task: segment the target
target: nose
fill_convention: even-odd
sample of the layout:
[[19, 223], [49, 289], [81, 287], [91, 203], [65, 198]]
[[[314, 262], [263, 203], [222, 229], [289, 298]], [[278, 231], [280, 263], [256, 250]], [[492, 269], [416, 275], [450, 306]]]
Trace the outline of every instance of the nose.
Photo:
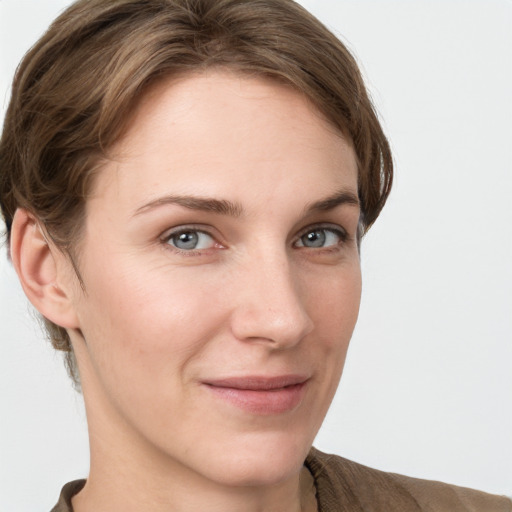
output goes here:
[[301, 284], [298, 269], [293, 270], [285, 257], [271, 257], [267, 256], [258, 258], [244, 267], [238, 277], [238, 295], [235, 308], [232, 312], [231, 324], [232, 332], [237, 339], [244, 341], [257, 341], [269, 344], [273, 349], [283, 349], [292, 347], [298, 343], [313, 330], [313, 322], [308, 314], [305, 294], [307, 290]]

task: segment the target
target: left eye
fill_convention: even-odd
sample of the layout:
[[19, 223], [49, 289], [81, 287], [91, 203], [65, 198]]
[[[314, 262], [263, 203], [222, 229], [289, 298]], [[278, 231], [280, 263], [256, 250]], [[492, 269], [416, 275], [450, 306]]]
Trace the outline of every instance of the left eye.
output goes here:
[[337, 230], [325, 228], [315, 228], [303, 234], [296, 243], [296, 247], [319, 248], [323, 248], [338, 245], [343, 239], [343, 234]]
[[186, 251], [208, 249], [215, 245], [215, 240], [208, 234], [204, 232], [196, 230], [185, 230], [170, 235], [167, 240], [167, 242], [180, 250]]

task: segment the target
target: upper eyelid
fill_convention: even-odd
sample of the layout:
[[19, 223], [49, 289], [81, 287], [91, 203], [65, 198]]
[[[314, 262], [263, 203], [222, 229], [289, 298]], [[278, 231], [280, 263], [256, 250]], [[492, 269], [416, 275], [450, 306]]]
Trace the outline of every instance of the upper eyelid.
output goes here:
[[[193, 224], [187, 224], [179, 225], [175, 227], [166, 229], [159, 237], [162, 241], [167, 241], [172, 237], [182, 232], [191, 231], [199, 232], [209, 236], [222, 245], [226, 245], [219, 234], [217, 229], [210, 225], [191, 223]], [[339, 224], [327, 222], [319, 222], [308, 225], [299, 230], [296, 234], [291, 237], [292, 244], [294, 244], [303, 236], [309, 232], [318, 229], [323, 229], [330, 230], [337, 233], [342, 237], [346, 239], [350, 237], [348, 230]]]
[[348, 236], [348, 231], [342, 226], [338, 224], [325, 222], [318, 222], [320, 223], [315, 223], [307, 226], [301, 229], [296, 236], [296, 238], [299, 238], [305, 234], [316, 229], [324, 229], [329, 230], [343, 234], [344, 236]]
[[163, 239], [167, 239], [180, 233], [190, 231], [199, 232], [210, 236], [215, 239], [217, 238], [213, 232], [214, 228], [210, 226], [202, 224], [185, 224], [170, 228], [169, 228], [162, 232], [159, 238]]
[[[176, 254], [189, 257], [196, 256], [206, 255], [213, 249], [218, 249], [225, 248], [223, 243], [213, 234], [204, 228], [195, 227], [192, 225], [181, 225], [174, 228], [169, 228], [160, 235], [159, 240], [160, 240], [159, 245], [165, 248], [166, 251], [170, 251]], [[173, 238], [181, 233], [185, 233], [188, 232], [194, 232], [204, 234], [211, 238], [212, 243], [212, 247], [201, 248], [183, 249], [175, 246], [171, 241]]]
[[[330, 223], [323, 223], [319, 223], [310, 225], [299, 231], [297, 235], [293, 238], [292, 246], [302, 249], [305, 247], [301, 246], [297, 246], [303, 236], [310, 232], [315, 230], [322, 229], [333, 232], [338, 236], [340, 240], [340, 244], [344, 245], [352, 239], [352, 237], [346, 229], [342, 226], [338, 224]], [[314, 248], [306, 248], [312, 250], [333, 249], [329, 245], [328, 247]]]

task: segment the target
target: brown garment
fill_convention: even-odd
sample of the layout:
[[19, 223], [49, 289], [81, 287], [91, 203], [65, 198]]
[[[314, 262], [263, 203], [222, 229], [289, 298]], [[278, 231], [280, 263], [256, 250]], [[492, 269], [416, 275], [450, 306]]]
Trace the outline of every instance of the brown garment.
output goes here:
[[372, 469], [335, 455], [329, 455], [312, 449], [306, 461], [306, 465], [314, 476], [317, 492], [318, 512], [512, 512], [512, 501], [505, 497], [492, 495], [478, 491], [432, 481], [427, 481]]
[[59, 501], [51, 511], [52, 512], [73, 512], [73, 508], [71, 502], [72, 497], [76, 495], [84, 486], [87, 480], [83, 479], [84, 480], [77, 480], [67, 483], [62, 489]]
[[[436, 482], [417, 479], [380, 471], [358, 464], [338, 456], [325, 454], [313, 448], [305, 463], [314, 478], [318, 503], [318, 512], [512, 512], [512, 501], [505, 497], [492, 495], [478, 491]], [[59, 501], [51, 512], [73, 512], [70, 499], [81, 490], [85, 484], [85, 480], [78, 480], [64, 485]]]

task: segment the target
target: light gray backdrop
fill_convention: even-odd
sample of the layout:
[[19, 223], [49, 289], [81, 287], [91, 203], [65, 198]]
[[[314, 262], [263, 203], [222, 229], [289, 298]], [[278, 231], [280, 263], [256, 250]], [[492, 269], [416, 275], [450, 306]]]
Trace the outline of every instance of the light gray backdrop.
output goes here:
[[[512, 71], [512, 2], [508, 0], [302, 0], [304, 4], [345, 40], [360, 62], [392, 143], [396, 162], [396, 184], [389, 204], [363, 245], [364, 290], [360, 320], [353, 339], [341, 388], [315, 445], [381, 469], [484, 489], [492, 492], [512, 494]], [[0, 509], [7, 512], [50, 510], [64, 482], [87, 475], [88, 449], [81, 397], [73, 393], [60, 361], [40, 335], [3, 250], [0, 259]], [[68, 0], [0, 0], [0, 106], [3, 113], [8, 97], [8, 87], [18, 60]]]

